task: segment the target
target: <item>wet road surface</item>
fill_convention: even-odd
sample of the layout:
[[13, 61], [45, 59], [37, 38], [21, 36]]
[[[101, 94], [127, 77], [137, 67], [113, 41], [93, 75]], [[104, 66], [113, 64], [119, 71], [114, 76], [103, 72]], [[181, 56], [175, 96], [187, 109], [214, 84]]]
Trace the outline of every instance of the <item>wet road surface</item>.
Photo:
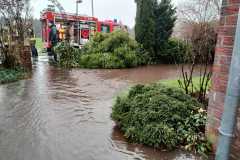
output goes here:
[[179, 151], [171, 152], [164, 152], [140, 145], [127, 143], [122, 134], [110, 118], [112, 103], [117, 94], [125, 89], [131, 84], [143, 82], [143, 83], [156, 81], [160, 79], [173, 78], [177, 75], [176, 66], [155, 66], [126, 70], [85, 70], [79, 69], [69, 70], [65, 70], [49, 65], [46, 58], [41, 57], [39, 61], [34, 63], [34, 69], [32, 79], [24, 80], [18, 82], [0, 86], [0, 160], [191, 160], [198, 159], [193, 155]]

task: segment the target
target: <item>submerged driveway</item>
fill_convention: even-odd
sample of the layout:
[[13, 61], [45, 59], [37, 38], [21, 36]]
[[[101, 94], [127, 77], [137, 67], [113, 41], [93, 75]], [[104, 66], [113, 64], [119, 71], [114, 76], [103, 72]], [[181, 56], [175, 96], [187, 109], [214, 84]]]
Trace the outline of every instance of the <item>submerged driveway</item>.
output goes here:
[[131, 84], [137, 82], [149, 82], [161, 79], [176, 77], [176, 67], [172, 66], [164, 66], [146, 67], [128, 70], [80, 70], [82, 69], [66, 70], [49, 65], [45, 57], [41, 57], [39, 61], [35, 62], [32, 79], [24, 80], [18, 82], [0, 86], [0, 160], [139, 160], [143, 159], [150, 160], [177, 160], [198, 159], [191, 155], [180, 151], [172, 152], [164, 152], [140, 145], [132, 144], [127, 143], [110, 117], [112, 104], [114, 99], [118, 93], [125, 89]]

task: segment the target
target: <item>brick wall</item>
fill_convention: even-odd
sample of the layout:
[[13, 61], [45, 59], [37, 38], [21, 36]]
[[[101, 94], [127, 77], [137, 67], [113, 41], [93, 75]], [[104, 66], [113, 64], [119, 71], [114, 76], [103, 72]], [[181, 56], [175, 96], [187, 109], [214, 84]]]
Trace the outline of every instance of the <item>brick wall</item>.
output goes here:
[[[209, 140], [213, 142], [215, 148], [216, 148], [218, 137], [218, 129], [220, 125], [221, 117], [223, 112], [225, 95], [227, 87], [227, 84], [232, 53], [235, 36], [236, 26], [238, 15], [239, 8], [240, 4], [240, 0], [223, 0], [222, 9], [221, 14], [220, 25], [218, 29], [218, 40], [216, 50], [215, 60], [213, 68], [212, 87], [210, 95], [209, 107], [208, 112], [208, 118], [207, 133]], [[240, 159], [240, 113], [239, 115], [238, 124], [236, 128], [236, 137], [234, 140], [232, 150], [232, 158], [238, 160]], [[240, 68], [239, 71], [240, 73]]]
[[25, 45], [24, 48], [24, 50], [21, 50], [20, 53], [20, 62], [21, 64], [24, 68], [25, 69], [29, 71], [33, 70], [32, 69], [31, 54], [31, 49], [29, 45]]

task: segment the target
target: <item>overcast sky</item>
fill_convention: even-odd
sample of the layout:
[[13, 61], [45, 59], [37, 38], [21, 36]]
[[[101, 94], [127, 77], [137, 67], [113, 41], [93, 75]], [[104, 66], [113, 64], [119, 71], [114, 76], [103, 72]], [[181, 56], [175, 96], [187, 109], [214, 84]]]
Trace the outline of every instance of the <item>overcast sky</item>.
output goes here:
[[[133, 27], [135, 23], [136, 7], [134, 0], [94, 0], [94, 4], [95, 16], [101, 20], [108, 19], [116, 19], [120, 20], [125, 24], [131, 27]], [[49, 1], [47, 0], [32, 0], [33, 13], [35, 18], [39, 18], [40, 16], [40, 11], [41, 11], [48, 6], [47, 5], [52, 3], [47, 2]], [[57, 0], [60, 2], [67, 12], [74, 13], [76, 12], [76, 5], [75, 0]], [[84, 0], [82, 1], [84, 2], [79, 5], [79, 14], [84, 14], [91, 15], [91, 0]], [[175, 3], [181, 0], [174, 0], [174, 4]]]

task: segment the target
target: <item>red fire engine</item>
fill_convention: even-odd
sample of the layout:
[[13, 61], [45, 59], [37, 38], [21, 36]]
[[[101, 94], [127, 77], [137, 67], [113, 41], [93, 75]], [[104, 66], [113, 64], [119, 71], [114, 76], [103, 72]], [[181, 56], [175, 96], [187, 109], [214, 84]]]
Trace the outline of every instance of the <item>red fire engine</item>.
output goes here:
[[42, 29], [42, 34], [43, 40], [45, 43], [45, 48], [49, 48], [50, 47], [49, 38], [49, 33], [50, 29], [48, 23], [53, 22], [56, 26], [58, 30], [60, 40], [64, 40], [66, 37], [66, 32], [64, 32], [68, 29], [70, 35], [68, 35], [72, 44], [80, 46], [80, 45], [84, 45], [91, 37], [93, 35], [97, 32], [103, 32], [108, 33], [112, 32], [117, 29], [126, 29], [126, 27], [116, 21], [117, 20], [111, 21], [113, 20], [99, 21], [97, 17], [82, 16], [84, 15], [78, 16], [75, 14], [70, 14], [66, 13], [61, 5], [56, 1], [52, 0], [59, 9], [60, 11], [59, 13], [54, 11], [55, 10], [48, 9], [43, 11], [41, 15]]

